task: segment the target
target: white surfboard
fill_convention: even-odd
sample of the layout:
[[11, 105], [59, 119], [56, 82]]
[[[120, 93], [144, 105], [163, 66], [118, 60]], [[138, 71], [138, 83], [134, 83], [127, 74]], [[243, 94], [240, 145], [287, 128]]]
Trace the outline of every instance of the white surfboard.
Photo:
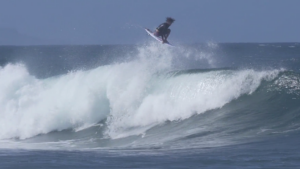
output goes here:
[[158, 41], [169, 46], [175, 47], [173, 45], [168, 42], [163, 43], [163, 42], [161, 38], [162, 37], [158, 37], [154, 35], [152, 31], [146, 28], [144, 28], [147, 33], [152, 37]]

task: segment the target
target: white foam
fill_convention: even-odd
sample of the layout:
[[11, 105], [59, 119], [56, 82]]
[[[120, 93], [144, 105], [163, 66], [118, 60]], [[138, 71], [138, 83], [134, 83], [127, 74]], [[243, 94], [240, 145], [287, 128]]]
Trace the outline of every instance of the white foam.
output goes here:
[[35, 135], [52, 131], [78, 127], [84, 125], [97, 123], [99, 120], [104, 119], [109, 112], [108, 104], [105, 101], [105, 87], [100, 85], [106, 85], [98, 78], [99, 74], [94, 71], [83, 72], [79, 71], [62, 76], [48, 79], [40, 80], [35, 78], [28, 73], [24, 66], [20, 65], [8, 65], [0, 69], [0, 75], [1, 83], [0, 88], [1, 92], [0, 103], [0, 139], [17, 137], [22, 139], [34, 136]]

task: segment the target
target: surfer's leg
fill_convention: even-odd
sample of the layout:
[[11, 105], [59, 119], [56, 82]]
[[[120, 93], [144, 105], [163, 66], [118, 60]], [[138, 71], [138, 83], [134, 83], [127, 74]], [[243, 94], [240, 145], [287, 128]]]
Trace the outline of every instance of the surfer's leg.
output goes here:
[[156, 30], [153, 34], [158, 37], [162, 36], [161, 33], [162, 32], [157, 31]]
[[167, 42], [166, 38], [166, 34], [165, 34], [161, 36], [162, 38], [163, 43]]
[[165, 35], [165, 37], [166, 41], [168, 37], [171, 32], [171, 31], [172, 30], [168, 29]]
[[171, 31], [169, 28], [163, 36], [162, 34], [162, 38], [163, 42], [164, 43], [168, 42], [167, 39]]

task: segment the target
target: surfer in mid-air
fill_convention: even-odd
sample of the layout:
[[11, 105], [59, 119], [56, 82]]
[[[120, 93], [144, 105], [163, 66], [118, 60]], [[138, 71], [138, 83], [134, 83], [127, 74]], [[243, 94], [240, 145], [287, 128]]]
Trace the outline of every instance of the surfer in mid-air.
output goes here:
[[157, 27], [155, 32], [153, 34], [158, 37], [161, 36], [162, 38], [163, 43], [167, 43], [168, 42], [167, 39], [170, 34], [171, 30], [169, 28], [175, 20], [173, 18], [169, 17], [168, 16], [165, 23], [163, 23]]

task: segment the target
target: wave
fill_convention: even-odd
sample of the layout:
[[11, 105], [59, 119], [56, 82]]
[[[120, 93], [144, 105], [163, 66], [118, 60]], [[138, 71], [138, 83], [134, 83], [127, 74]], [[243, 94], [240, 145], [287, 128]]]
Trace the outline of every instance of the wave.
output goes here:
[[[17, 140], [24, 142], [39, 141], [67, 146], [84, 147], [105, 147], [158, 145], [170, 142], [179, 147], [208, 145], [222, 145], [231, 143], [235, 140], [252, 136], [262, 133], [266, 134], [287, 131], [297, 129], [298, 125], [292, 122], [300, 108], [295, 102], [299, 97], [299, 74], [279, 69], [270, 70], [236, 69], [214, 69], [182, 71], [175, 71], [173, 65], [172, 51], [164, 49], [163, 52], [158, 52], [156, 47], [140, 49], [138, 58], [130, 61], [108, 65], [85, 71], [75, 71], [62, 75], [44, 79], [38, 79], [29, 74], [25, 66], [21, 64], [9, 64], [0, 69], [0, 117], [0, 140]], [[288, 103], [293, 105], [286, 109], [288, 114], [279, 114], [278, 107], [272, 105], [281, 103], [286, 100], [287, 96], [294, 98]], [[281, 115], [286, 119], [281, 121]], [[185, 139], [185, 146], [181, 144]], [[277, 112], [272, 115], [271, 111]], [[279, 120], [283, 124], [278, 124]]]

